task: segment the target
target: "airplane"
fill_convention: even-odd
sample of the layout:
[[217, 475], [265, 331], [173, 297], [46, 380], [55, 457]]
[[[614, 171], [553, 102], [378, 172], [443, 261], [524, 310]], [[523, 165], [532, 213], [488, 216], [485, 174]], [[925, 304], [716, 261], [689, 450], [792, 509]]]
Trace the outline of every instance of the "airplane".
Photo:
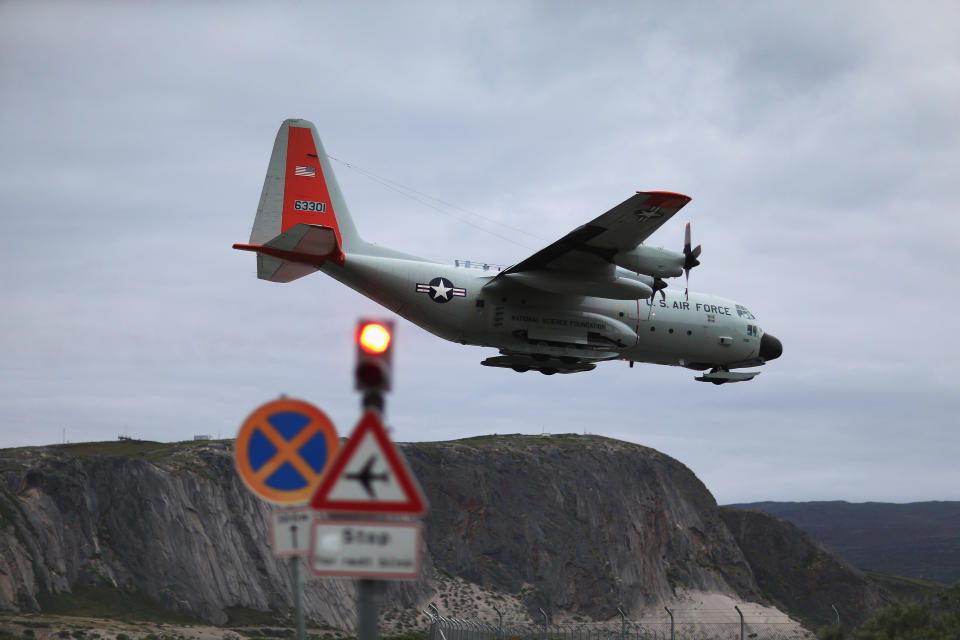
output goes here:
[[[301, 118], [284, 120], [276, 136], [249, 242], [233, 244], [235, 249], [257, 253], [257, 278], [275, 282], [290, 282], [319, 270], [436, 336], [461, 344], [497, 348], [500, 354], [483, 359], [481, 365], [547, 374], [587, 372], [601, 362], [617, 360], [677, 366], [705, 373], [694, 380], [719, 384], [752, 380], [760, 371], [733, 371], [762, 365], [782, 355], [782, 342], [760, 328], [749, 308], [733, 300], [689, 291], [689, 271], [700, 264], [701, 246], [692, 248], [689, 222], [682, 252], [648, 246], [642, 242], [691, 200], [688, 196], [665, 191], [636, 192], [631, 197], [534, 254], [507, 268], [466, 261], [442, 264], [364, 241], [358, 233], [314, 124]], [[687, 291], [667, 290], [666, 279], [686, 274]]]
[[374, 465], [377, 459], [375, 455], [371, 455], [360, 471], [361, 472], [345, 474], [346, 479], [359, 481], [370, 498], [376, 498], [376, 494], [373, 488], [373, 481], [389, 482], [389, 476], [387, 472], [376, 474], [372, 471]]

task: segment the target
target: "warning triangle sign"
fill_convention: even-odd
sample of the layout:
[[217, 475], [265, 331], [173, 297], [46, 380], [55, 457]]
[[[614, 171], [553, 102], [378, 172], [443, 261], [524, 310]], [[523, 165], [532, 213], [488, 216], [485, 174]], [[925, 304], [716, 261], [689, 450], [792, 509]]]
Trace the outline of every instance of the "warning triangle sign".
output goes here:
[[397, 515], [422, 515], [426, 510], [426, 502], [415, 478], [411, 473], [401, 455], [387, 433], [377, 412], [368, 410], [364, 414], [345, 445], [341, 448], [325, 474], [312, 498], [311, 507], [319, 511]]

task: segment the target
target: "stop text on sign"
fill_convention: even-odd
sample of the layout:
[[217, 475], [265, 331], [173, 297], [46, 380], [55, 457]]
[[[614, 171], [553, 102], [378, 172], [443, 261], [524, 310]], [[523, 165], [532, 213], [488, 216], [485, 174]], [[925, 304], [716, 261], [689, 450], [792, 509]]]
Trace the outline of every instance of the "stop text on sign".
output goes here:
[[356, 522], [329, 520], [316, 520], [313, 524], [310, 554], [311, 570], [318, 575], [364, 577], [387, 579], [409, 579], [418, 577], [421, 568], [422, 528], [421, 523], [408, 521]]

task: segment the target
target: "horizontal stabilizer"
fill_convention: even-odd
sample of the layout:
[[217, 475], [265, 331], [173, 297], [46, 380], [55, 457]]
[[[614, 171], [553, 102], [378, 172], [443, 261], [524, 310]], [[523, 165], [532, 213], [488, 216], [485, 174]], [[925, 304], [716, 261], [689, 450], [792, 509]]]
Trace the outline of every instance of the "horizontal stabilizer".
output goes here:
[[751, 380], [762, 372], [757, 371], [749, 372], [714, 371], [695, 378], [695, 380], [705, 382], [711, 382], [715, 384], [720, 384], [747, 381]]
[[234, 249], [256, 252], [258, 256], [258, 278], [275, 282], [289, 282], [314, 272], [329, 260], [342, 265], [344, 261], [344, 256], [335, 230], [330, 227], [319, 225], [299, 223], [262, 245], [248, 244], [233, 244]]

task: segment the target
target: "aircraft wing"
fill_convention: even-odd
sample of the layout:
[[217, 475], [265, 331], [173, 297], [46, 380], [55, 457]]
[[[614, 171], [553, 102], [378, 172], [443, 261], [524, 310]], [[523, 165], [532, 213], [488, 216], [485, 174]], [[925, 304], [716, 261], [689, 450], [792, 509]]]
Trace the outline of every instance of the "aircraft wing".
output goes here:
[[691, 200], [688, 196], [669, 192], [637, 192], [636, 194], [588, 223], [572, 231], [557, 241], [504, 271], [498, 277], [519, 272], [556, 269], [576, 272], [584, 275], [590, 271], [605, 271], [613, 255], [620, 251], [634, 249]]

